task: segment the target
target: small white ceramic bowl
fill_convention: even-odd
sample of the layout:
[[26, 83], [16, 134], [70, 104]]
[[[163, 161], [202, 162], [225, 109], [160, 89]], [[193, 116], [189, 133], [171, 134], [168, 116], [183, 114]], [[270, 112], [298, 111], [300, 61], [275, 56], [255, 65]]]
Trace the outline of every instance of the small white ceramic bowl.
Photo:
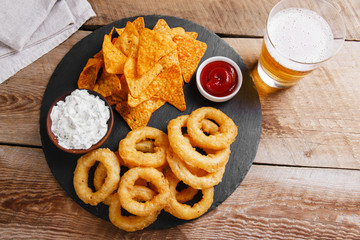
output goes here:
[[[239, 67], [234, 61], [229, 58], [221, 56], [215, 56], [205, 60], [198, 68], [196, 75], [196, 81], [197, 87], [200, 93], [206, 98], [214, 102], [224, 102], [229, 100], [235, 96], [239, 91], [241, 87], [243, 76], [242, 78], [242, 73]], [[214, 96], [205, 91], [202, 86], [200, 80], [200, 75], [204, 67], [211, 62], [215, 62], [213, 61], [221, 61], [226, 62], [230, 64], [234, 67], [237, 72], [238, 78], [238, 83], [235, 90], [230, 94], [226, 96], [222, 97], [220, 97]]]

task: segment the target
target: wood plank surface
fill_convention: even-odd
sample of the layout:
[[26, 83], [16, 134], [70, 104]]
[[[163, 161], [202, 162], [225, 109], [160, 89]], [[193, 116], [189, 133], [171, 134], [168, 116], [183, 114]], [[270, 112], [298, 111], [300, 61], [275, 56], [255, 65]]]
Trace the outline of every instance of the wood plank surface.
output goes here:
[[[347, 40], [338, 55], [324, 64], [292, 88], [278, 91], [265, 87], [259, 80], [256, 69], [266, 20], [271, 8], [280, 0], [173, 0], [163, 1], [89, 0], [97, 16], [87, 22], [66, 41], [0, 85], [0, 239], [292, 239], [360, 239], [360, 86], [360, 0], [334, 0], [343, 14], [346, 25]], [[198, 219], [177, 227], [161, 230], [145, 230], [134, 233], [127, 233], [114, 227], [111, 223], [95, 217], [72, 200], [59, 185], [51, 173], [42, 150], [39, 128], [40, 108], [43, 95], [49, 80], [57, 65], [72, 46], [97, 28], [122, 18], [151, 14], [168, 15], [187, 19], [199, 24], [218, 34], [242, 57], [252, 74], [260, 95], [263, 119], [261, 140], [254, 163], [243, 182], [231, 196], [214, 210]]]
[[37, 146], [41, 146], [40, 132], [39, 127], [41, 102], [43, 97], [44, 92], [52, 74], [58, 64], [64, 56], [72, 47], [75, 44], [90, 33], [86, 31], [79, 31], [72, 36], [58, 47], [48, 53], [24, 69], [23, 69], [0, 85], [0, 143]]
[[[263, 119], [261, 140], [255, 162], [304, 166], [321, 166], [360, 169], [360, 100], [359, 96], [360, 88], [360, 54], [360, 44], [356, 42], [347, 42], [338, 54], [290, 89], [275, 91], [270, 93], [263, 89], [261, 84], [257, 84], [261, 99]], [[260, 53], [260, 46], [262, 40], [227, 39], [227, 41], [243, 58], [248, 67], [251, 71], [256, 83], [260, 82], [256, 70], [257, 60]]]
[[[121, 0], [117, 1], [109, 0], [89, 0], [97, 16], [86, 23], [85, 27], [92, 29], [112, 22], [123, 18], [141, 15], [151, 15], [153, 14], [174, 16], [187, 19], [204, 26], [212, 31], [220, 34], [242, 36], [263, 36], [265, 26], [268, 14], [272, 8], [279, 0], [259, 0], [255, 1], [235, 0], [218, 0], [214, 1], [204, 0], [181, 0], [151, 1], [135, 0], [129, 1]], [[346, 24], [347, 40], [360, 40], [360, 0], [333, 0], [342, 13]]]
[[[294, 87], [286, 90], [269, 94], [262, 94], [262, 89], [258, 88], [261, 95], [261, 99], [263, 119], [262, 134], [258, 152], [255, 161], [261, 163], [306, 166], [316, 166], [360, 169], [360, 135], [359, 131], [360, 127], [360, 99], [358, 95], [360, 88], [360, 63], [359, 59], [360, 45], [356, 42], [346, 42], [339, 54], [314, 72]], [[88, 31], [79, 31], [53, 51], [41, 58], [24, 70], [18, 73], [0, 86], [0, 142], [13, 144], [37, 146], [41, 146], [39, 130], [39, 119], [42, 96], [51, 75], [58, 63], [74, 44], [87, 35]], [[239, 54], [252, 72], [256, 82], [256, 73], [252, 70], [256, 67], [261, 45], [261, 39], [226, 38], [226, 40]], [[342, 69], [341, 73], [335, 69]]]
[[155, 239], [237, 239], [241, 237], [251, 239], [258, 238], [281, 239], [357, 239], [360, 235], [360, 184], [360, 171], [333, 169], [325, 169], [289, 167], [265, 166], [254, 165], [239, 188], [222, 204], [213, 211], [200, 218], [189, 223], [165, 230], [146, 230], [134, 233], [126, 233], [116, 228], [110, 223], [95, 217], [83, 209], [68, 197], [55, 180], [46, 163], [41, 149], [22, 147], [0, 146], [0, 169], [7, 169], [0, 174], [0, 233], [1, 239]]

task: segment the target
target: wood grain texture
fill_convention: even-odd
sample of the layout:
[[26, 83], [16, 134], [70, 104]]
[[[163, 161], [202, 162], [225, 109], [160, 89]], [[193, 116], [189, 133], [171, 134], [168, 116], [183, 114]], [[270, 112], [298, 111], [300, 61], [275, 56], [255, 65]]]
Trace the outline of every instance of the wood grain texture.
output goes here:
[[79, 31], [59, 46], [28, 66], [0, 85], [0, 143], [37, 146], [41, 146], [40, 134], [39, 129], [40, 110], [43, 94], [50, 78], [57, 65], [72, 46], [84, 37], [90, 33], [83, 31]]
[[255, 162], [241, 185], [225, 202], [208, 214], [189, 223], [165, 230], [146, 230], [134, 233], [126, 233], [114, 227], [111, 223], [95, 217], [75, 203], [58, 184], [50, 171], [41, 148], [39, 121], [41, 101], [48, 82], [57, 65], [73, 45], [92, 31], [78, 31], [62, 44], [0, 85], [0, 239], [204, 239], [360, 239], [360, 97], [360, 56], [360, 0], [334, 0], [343, 11], [347, 32], [347, 41], [339, 54], [292, 88], [282, 91], [262, 88], [262, 84], [257, 77], [256, 66], [261, 46], [261, 38], [268, 13], [279, 0], [177, 0], [161, 1], [89, 0], [97, 15], [81, 28], [92, 30], [122, 18], [140, 15], [160, 14], [175, 16], [193, 21], [221, 35], [234, 37], [225, 39], [239, 54], [252, 71], [261, 99], [263, 117], [262, 134]]
[[[261, 97], [263, 120], [262, 136], [255, 162], [281, 164], [301, 166], [324, 166], [338, 168], [347, 168], [360, 169], [360, 118], [359, 99], [360, 85], [359, 78], [353, 76], [360, 76], [360, 58], [358, 54], [360, 46], [357, 42], [346, 42], [344, 46], [336, 56], [314, 71], [292, 88], [268, 94], [264, 94], [259, 84], [258, 87]], [[255, 81], [259, 82], [256, 72], [257, 59], [255, 53], [260, 53], [261, 40], [253, 40], [227, 39], [230, 44], [243, 58], [245, 62], [252, 71]]]
[[[122, 18], [143, 15], [149, 15], [153, 14], [174, 16], [187, 19], [204, 26], [214, 32], [221, 34], [226, 34], [242, 36], [263, 36], [265, 26], [268, 14], [272, 8], [279, 0], [260, 0], [256, 1], [246, 0], [181, 0], [155, 1], [147, 1], [146, 4], [141, 0], [126, 1], [124, 0], [115, 1], [111, 0], [89, 0], [97, 16], [84, 24], [88, 28], [105, 25]], [[359, 13], [360, 5], [360, 1], [356, 0], [334, 0], [338, 7], [342, 12], [346, 24], [347, 40], [360, 40], [360, 17]]]
[[0, 235], [2, 239], [160, 239], [237, 239], [241, 238], [248, 239], [262, 238], [279, 239], [357, 239], [360, 235], [360, 172], [352, 170], [321, 169], [289, 167], [263, 166], [254, 165], [241, 185], [224, 203], [208, 214], [191, 222], [174, 228], [162, 230], [146, 230], [134, 233], [126, 233], [116, 228], [112, 224], [91, 215], [69, 198], [59, 186], [51, 174], [45, 160], [41, 149], [21, 147], [0, 146], [0, 212]]

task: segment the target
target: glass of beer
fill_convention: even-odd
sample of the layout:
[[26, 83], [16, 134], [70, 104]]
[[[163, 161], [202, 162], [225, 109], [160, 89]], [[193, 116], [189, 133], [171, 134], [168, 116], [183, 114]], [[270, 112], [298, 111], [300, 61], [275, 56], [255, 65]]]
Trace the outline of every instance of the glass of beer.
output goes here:
[[326, 0], [281, 0], [270, 12], [267, 22], [260, 56], [257, 69], [260, 77], [265, 83], [271, 87], [280, 88], [286, 88], [294, 85], [301, 79], [307, 75], [321, 64], [329, 59], [337, 53], [341, 47], [345, 39], [346, 32], [344, 22], [339, 9]]

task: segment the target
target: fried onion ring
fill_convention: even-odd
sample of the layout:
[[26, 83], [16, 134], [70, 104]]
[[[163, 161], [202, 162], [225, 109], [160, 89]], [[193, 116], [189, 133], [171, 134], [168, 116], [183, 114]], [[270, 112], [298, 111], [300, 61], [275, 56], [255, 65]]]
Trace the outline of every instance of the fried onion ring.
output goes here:
[[[73, 182], [76, 194], [83, 202], [94, 206], [103, 201], [111, 194], [115, 191], [119, 183], [120, 179], [120, 165], [118, 160], [115, 154], [111, 150], [103, 148], [105, 149], [97, 149], [86, 154], [79, 158], [77, 164], [74, 174]], [[107, 176], [104, 183], [100, 188], [100, 189], [93, 193], [92, 189], [88, 185], [89, 170], [97, 161], [101, 162], [107, 170], [106, 172]]]
[[[133, 193], [135, 200], [137, 196], [147, 196], [146, 198], [150, 200], [151, 200], [154, 195], [155, 197], [155, 192], [149, 188], [146, 187], [147, 183], [146, 180], [142, 179], [138, 179], [135, 183], [132, 194]], [[94, 173], [94, 177], [93, 182], [95, 189], [95, 190], [99, 190], [104, 183], [107, 175], [107, 171], [105, 167], [102, 163], [99, 163]], [[110, 205], [112, 196], [116, 194], [116, 190], [106, 198], [103, 202], [106, 205]]]
[[[220, 150], [213, 151], [213, 153], [207, 155], [203, 155], [197, 151], [191, 144], [189, 140], [182, 133], [182, 128], [187, 126], [187, 122], [189, 115], [182, 115], [170, 121], [167, 127], [170, 145], [171, 147], [177, 155], [181, 156], [181, 159], [188, 164], [205, 170], [208, 172], [215, 172], [225, 166], [229, 158], [230, 152], [230, 146]], [[188, 132], [189, 135], [189, 129]]]
[[[125, 209], [130, 213], [139, 216], [145, 216], [158, 211], [162, 209], [167, 203], [170, 195], [169, 188], [167, 181], [164, 176], [161, 172], [153, 168], [146, 168], [136, 167], [128, 170], [122, 177], [119, 186], [118, 192], [120, 200], [121, 206]], [[135, 201], [132, 195], [132, 190], [134, 187], [135, 181], [140, 178], [144, 179], [151, 183], [156, 187], [158, 194], [151, 200], [144, 203]]]
[[[94, 187], [96, 191], [100, 189], [104, 182], [107, 175], [107, 171], [103, 164], [100, 162], [96, 168], [94, 173], [94, 177], [93, 181]], [[112, 195], [117, 191], [114, 191], [111, 195], [106, 198], [103, 202], [105, 205], [110, 205]], [[122, 164], [123, 166], [123, 162], [118, 153], [118, 151], [116, 151], [115, 154], [117, 157], [121, 167]], [[117, 190], [118, 186], [116, 189]]]
[[136, 184], [132, 190], [131, 194], [132, 194], [134, 200], [139, 201], [149, 201], [153, 199], [156, 195], [156, 192], [153, 190], [145, 186], [137, 185]]
[[[148, 226], [156, 220], [160, 212], [160, 210], [152, 212], [149, 216], [123, 216], [121, 213], [121, 205], [119, 199], [119, 195], [115, 194], [111, 199], [109, 210], [109, 218], [112, 224], [119, 228], [128, 232], [132, 232], [134, 231], [141, 230]], [[150, 201], [154, 197], [156, 193], [150, 189], [140, 186], [135, 186], [132, 193], [134, 196], [134, 198], [140, 201]]]
[[[97, 191], [101, 188], [105, 181], [107, 174], [107, 170], [103, 164], [101, 163], [99, 163], [95, 170], [93, 182], [95, 190]], [[114, 190], [114, 192], [107, 197], [107, 198], [102, 201], [105, 205], [110, 205], [112, 195], [116, 192]]]
[[168, 212], [174, 216], [180, 219], [190, 220], [199, 217], [205, 213], [211, 206], [213, 201], [214, 189], [213, 187], [201, 190], [203, 195], [201, 200], [192, 206], [178, 202], [176, 198], [176, 187], [180, 180], [176, 178], [176, 176], [170, 171], [166, 174], [166, 178], [169, 182], [170, 194], [169, 204], [163, 209]]
[[154, 153], [155, 149], [154, 151], [155, 146], [153, 141], [151, 140], [146, 139], [141, 141], [136, 144], [136, 150], [139, 151], [146, 153]]
[[204, 131], [205, 133], [213, 135], [214, 134], [219, 131], [219, 126], [215, 123], [212, 121], [207, 119], [203, 119], [201, 122], [202, 126], [203, 133]]
[[[230, 118], [220, 110], [212, 107], [203, 107], [195, 110], [190, 114], [187, 123], [188, 133], [193, 141], [198, 147], [209, 148], [216, 150], [226, 148], [233, 142], [234, 142], [238, 131], [237, 127], [231, 118]], [[215, 121], [219, 126], [219, 131], [214, 134], [207, 135], [203, 132], [202, 127], [202, 121], [205, 119], [209, 119]]]
[[192, 188], [191, 186], [187, 186], [187, 187], [179, 191], [176, 191], [176, 200], [180, 203], [185, 203], [193, 199], [196, 194], [197, 194], [199, 190], [197, 189]]
[[[166, 163], [166, 150], [169, 145], [168, 137], [165, 133], [158, 129], [150, 127], [142, 127], [136, 129], [129, 132], [125, 138], [120, 141], [118, 151], [120, 156], [123, 160], [125, 165], [129, 167], [152, 167], [156, 168], [163, 167]], [[140, 142], [147, 139], [154, 140], [154, 152], [146, 152], [138, 151], [136, 146]]]
[[176, 177], [188, 185], [195, 189], [202, 189], [212, 187], [216, 185], [221, 182], [223, 175], [225, 171], [225, 166], [221, 168], [217, 171], [213, 173], [209, 173], [205, 175], [201, 176], [198, 176], [190, 171], [187, 166], [171, 148], [169, 148], [167, 155], [167, 159], [172, 172], [176, 175]]

